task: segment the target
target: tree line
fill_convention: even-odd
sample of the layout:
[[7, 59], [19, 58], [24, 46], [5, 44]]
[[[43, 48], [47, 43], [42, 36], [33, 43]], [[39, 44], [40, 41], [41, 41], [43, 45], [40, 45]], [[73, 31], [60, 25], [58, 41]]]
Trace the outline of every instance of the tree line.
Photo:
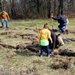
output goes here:
[[38, 18], [50, 18], [52, 15], [63, 14], [67, 15], [69, 17], [75, 17], [74, 12], [75, 14], [75, 7], [74, 9], [75, 5], [75, 0], [0, 0], [0, 11], [4, 10], [8, 12], [12, 18], [16, 19], [19, 18], [21, 19], [26, 18], [33, 18], [31, 19]]

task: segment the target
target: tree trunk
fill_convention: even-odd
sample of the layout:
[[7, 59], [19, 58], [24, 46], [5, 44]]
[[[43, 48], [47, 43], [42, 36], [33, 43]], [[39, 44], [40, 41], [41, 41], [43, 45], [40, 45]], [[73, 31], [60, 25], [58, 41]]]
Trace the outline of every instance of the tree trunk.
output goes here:
[[50, 0], [48, 0], [47, 5], [47, 14], [49, 19], [51, 15], [51, 13], [50, 15], [51, 11], [51, 5]]
[[0, 1], [0, 11], [2, 11], [2, 3]]
[[14, 0], [10, 0], [11, 8], [11, 16], [14, 18], [16, 14], [15, 9]]
[[59, 5], [58, 14], [63, 14], [63, 0], [59, 0]]
[[56, 0], [54, 0], [54, 15], [56, 15]]

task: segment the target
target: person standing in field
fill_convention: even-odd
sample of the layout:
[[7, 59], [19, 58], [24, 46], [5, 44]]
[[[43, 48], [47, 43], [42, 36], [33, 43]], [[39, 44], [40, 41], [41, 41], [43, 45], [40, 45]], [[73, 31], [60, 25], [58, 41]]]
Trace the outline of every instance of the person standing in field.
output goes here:
[[8, 25], [8, 20], [10, 19], [8, 13], [4, 11], [3, 10], [0, 14], [1, 23], [2, 25], [2, 29], [4, 26], [4, 22], [6, 22], [6, 28], [10, 27]]
[[49, 44], [48, 38], [49, 39], [51, 40], [51, 44], [52, 43], [51, 32], [49, 30], [49, 26], [46, 22], [46, 25], [45, 23], [43, 29], [40, 30], [38, 36], [40, 47], [41, 47], [40, 52], [40, 58], [41, 56], [42, 58], [45, 48], [47, 52], [47, 56], [50, 57], [50, 53]]
[[57, 17], [52, 17], [52, 19], [57, 20], [59, 24], [58, 27], [61, 31], [62, 33], [66, 32], [66, 25], [68, 24], [68, 20], [65, 15], [58, 14]]

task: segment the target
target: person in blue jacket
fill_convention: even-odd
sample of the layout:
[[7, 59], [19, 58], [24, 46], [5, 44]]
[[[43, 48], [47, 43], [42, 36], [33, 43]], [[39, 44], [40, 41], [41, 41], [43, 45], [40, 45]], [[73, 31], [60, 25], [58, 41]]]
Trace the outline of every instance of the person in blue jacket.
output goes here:
[[52, 19], [57, 20], [59, 24], [58, 27], [61, 31], [61, 32], [65, 32], [66, 30], [65, 31], [65, 27], [67, 24], [67, 17], [66, 19], [65, 15], [58, 14], [57, 17], [52, 17]]

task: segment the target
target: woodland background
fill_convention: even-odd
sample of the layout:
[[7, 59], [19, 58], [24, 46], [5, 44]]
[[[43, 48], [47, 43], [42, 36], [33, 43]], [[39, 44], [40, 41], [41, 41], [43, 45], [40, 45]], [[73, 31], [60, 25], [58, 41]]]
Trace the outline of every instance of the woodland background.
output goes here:
[[10, 14], [11, 18], [16, 19], [22, 19], [29, 18], [33, 19], [38, 18], [50, 18], [52, 14], [53, 16], [54, 14], [54, 16], [58, 14], [63, 14], [63, 13], [69, 17], [72, 18], [74, 18], [75, 16], [74, 12], [75, 14], [75, 0], [0, 0], [0, 11], [4, 10], [8, 12]]

